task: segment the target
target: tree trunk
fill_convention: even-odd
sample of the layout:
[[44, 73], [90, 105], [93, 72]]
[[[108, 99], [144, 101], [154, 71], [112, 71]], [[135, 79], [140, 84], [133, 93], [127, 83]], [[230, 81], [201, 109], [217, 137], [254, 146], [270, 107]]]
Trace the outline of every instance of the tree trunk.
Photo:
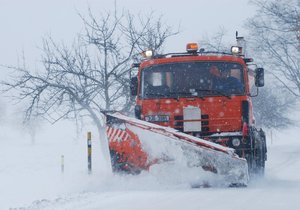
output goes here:
[[106, 134], [106, 129], [105, 122], [104, 125], [102, 125], [100, 120], [94, 112], [90, 109], [89, 108], [90, 114], [90, 115], [94, 123], [97, 128], [98, 136], [98, 138], [100, 142], [101, 156], [103, 156], [98, 158], [103, 158], [105, 164], [104, 164], [102, 169], [104, 169], [105, 173], [110, 174], [112, 173], [111, 162], [109, 150], [108, 141]]

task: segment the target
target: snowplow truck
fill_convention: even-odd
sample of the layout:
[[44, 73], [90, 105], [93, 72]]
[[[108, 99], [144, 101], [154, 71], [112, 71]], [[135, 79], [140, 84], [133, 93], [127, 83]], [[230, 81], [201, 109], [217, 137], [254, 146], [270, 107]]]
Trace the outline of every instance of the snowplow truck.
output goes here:
[[[131, 78], [131, 94], [136, 97], [135, 118], [131, 118], [118, 113], [106, 114], [107, 120], [107, 133], [113, 170], [119, 172], [138, 173], [142, 170], [148, 170], [150, 166], [174, 159], [179, 155], [169, 154], [176, 150], [176, 146], [180, 148], [182, 154], [186, 157], [189, 167], [200, 167], [206, 171], [218, 174], [230, 174], [230, 184], [241, 183], [246, 185], [252, 174], [264, 175], [265, 162], [267, 158], [266, 140], [264, 131], [255, 127], [255, 122], [252, 104], [252, 98], [258, 94], [258, 88], [264, 86], [264, 68], [257, 68], [252, 59], [244, 57], [241, 46], [231, 46], [231, 52], [209, 52], [198, 48], [198, 43], [189, 43], [186, 47], [186, 52], [180, 53], [156, 54], [151, 50], [143, 52], [144, 58], [141, 62], [133, 65], [138, 68], [136, 76]], [[151, 143], [156, 145], [151, 147]]]

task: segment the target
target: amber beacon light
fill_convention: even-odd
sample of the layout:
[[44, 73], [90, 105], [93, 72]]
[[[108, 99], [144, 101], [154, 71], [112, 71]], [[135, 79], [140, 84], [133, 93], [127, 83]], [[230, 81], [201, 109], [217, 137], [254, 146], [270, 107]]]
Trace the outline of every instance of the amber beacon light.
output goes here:
[[197, 52], [199, 48], [197, 43], [188, 43], [186, 47], [187, 52], [192, 53]]

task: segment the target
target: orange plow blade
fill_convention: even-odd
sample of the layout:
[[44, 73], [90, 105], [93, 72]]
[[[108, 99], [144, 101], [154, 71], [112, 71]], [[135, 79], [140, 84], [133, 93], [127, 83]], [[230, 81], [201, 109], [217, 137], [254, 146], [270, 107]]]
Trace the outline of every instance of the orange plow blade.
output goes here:
[[108, 140], [112, 166], [114, 172], [138, 174], [142, 171], [149, 171], [154, 166], [160, 164], [170, 163], [178, 165], [178, 169], [183, 168], [192, 168], [196, 176], [200, 174], [207, 173], [211, 174], [226, 185], [238, 185], [247, 186], [249, 179], [247, 161], [235, 154], [233, 149], [229, 148], [198, 138], [178, 131], [174, 129], [157, 125], [126, 116], [119, 113], [106, 113], [106, 132]]

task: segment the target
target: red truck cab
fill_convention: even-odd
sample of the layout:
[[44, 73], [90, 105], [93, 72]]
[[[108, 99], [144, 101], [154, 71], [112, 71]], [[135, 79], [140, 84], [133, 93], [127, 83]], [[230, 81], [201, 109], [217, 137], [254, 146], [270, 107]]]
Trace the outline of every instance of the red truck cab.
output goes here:
[[264, 86], [263, 68], [256, 68], [254, 72], [247, 67], [249, 63], [253, 60], [242, 56], [240, 47], [232, 47], [231, 53], [215, 52], [205, 52], [203, 49], [199, 50], [197, 44], [192, 43], [187, 45], [187, 52], [183, 53], [171, 53], [163, 55], [154, 55], [150, 51], [144, 52], [149, 56], [139, 64], [138, 75], [131, 80], [132, 94], [137, 96], [136, 101], [135, 112], [136, 118], [164, 126], [171, 127], [188, 134], [230, 147], [234, 148], [239, 156], [247, 159], [250, 168], [263, 172], [266, 158], [266, 148], [264, 131], [256, 129], [252, 106], [252, 98], [250, 90], [253, 76], [257, 87]]

